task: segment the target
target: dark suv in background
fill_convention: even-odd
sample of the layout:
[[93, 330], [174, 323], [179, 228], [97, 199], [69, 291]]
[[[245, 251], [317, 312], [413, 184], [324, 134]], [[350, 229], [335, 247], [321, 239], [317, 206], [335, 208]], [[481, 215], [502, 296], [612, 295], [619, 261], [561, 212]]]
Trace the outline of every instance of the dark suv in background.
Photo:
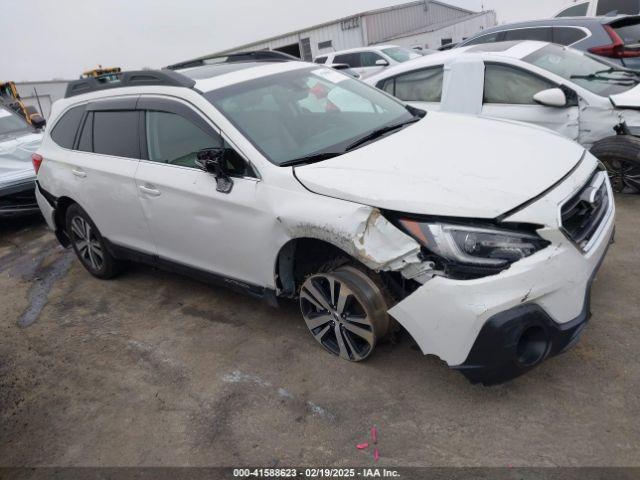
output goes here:
[[555, 43], [568, 46], [600, 56], [625, 67], [635, 69], [640, 69], [640, 16], [615, 16], [613, 17], [566, 17], [508, 24], [485, 30], [480, 33], [461, 42], [457, 47], [505, 41], [526, 40], [536, 40]]

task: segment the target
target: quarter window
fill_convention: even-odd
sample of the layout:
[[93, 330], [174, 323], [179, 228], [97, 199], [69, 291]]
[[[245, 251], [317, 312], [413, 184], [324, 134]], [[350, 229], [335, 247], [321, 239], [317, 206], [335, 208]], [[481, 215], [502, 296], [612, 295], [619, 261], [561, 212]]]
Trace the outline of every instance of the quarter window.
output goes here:
[[511, 104], [536, 105], [533, 96], [541, 91], [556, 87], [552, 83], [525, 71], [504, 65], [491, 64], [487, 64], [485, 70], [484, 103], [495, 104]]
[[138, 128], [139, 124], [139, 112], [135, 111], [95, 111], [93, 114], [93, 152], [100, 154], [109, 155], [121, 157], [140, 158], [140, 145]]
[[324, 64], [326, 62], [327, 58], [327, 56], [320, 56], [322, 57], [317, 57], [314, 61], [314, 63], [319, 64]]
[[76, 135], [85, 110], [85, 106], [78, 106], [80, 107], [75, 107], [66, 112], [55, 125], [52, 131], [51, 136], [55, 143], [64, 148], [71, 149], [73, 148]]

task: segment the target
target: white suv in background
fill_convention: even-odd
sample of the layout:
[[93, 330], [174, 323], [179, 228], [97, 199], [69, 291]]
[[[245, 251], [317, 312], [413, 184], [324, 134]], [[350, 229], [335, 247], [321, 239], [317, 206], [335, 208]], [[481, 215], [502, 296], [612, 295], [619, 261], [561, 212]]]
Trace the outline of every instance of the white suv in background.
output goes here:
[[125, 261], [141, 261], [219, 283], [276, 304], [278, 298], [298, 298], [303, 319], [313, 337], [328, 351], [349, 361], [367, 359], [381, 339], [396, 329], [396, 321], [407, 330], [425, 354], [435, 354], [475, 382], [496, 383], [517, 376], [574, 344], [588, 319], [590, 285], [612, 239], [615, 209], [609, 181], [595, 158], [578, 145], [547, 131], [501, 121], [426, 112], [408, 107], [384, 93], [327, 67], [298, 62], [265, 63], [261, 62], [203, 66], [180, 71], [124, 72], [116, 80], [86, 79], [70, 83], [66, 98], [55, 103], [45, 140], [33, 160], [37, 173], [37, 199], [43, 214], [63, 245], [72, 246], [85, 268], [98, 279], [116, 276]]
[[383, 45], [379, 46], [375, 46], [351, 49], [320, 55], [314, 59], [314, 63], [330, 65], [348, 65], [362, 77], [368, 76], [378, 72], [389, 66], [399, 64], [413, 59], [420, 58], [422, 55], [414, 50], [394, 45]]

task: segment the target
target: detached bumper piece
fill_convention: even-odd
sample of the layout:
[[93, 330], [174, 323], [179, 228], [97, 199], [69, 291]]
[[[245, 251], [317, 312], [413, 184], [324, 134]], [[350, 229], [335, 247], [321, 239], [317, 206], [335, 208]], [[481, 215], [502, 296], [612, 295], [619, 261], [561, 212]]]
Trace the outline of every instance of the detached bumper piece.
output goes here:
[[566, 351], [576, 343], [590, 316], [587, 301], [580, 316], [569, 323], [561, 324], [555, 323], [542, 308], [534, 304], [523, 305], [500, 313], [489, 319], [482, 329], [465, 363], [455, 368], [463, 374], [473, 383], [481, 383], [488, 386], [502, 383], [525, 373], [541, 363], [545, 359]]
[[10, 217], [34, 214], [39, 212], [39, 208], [35, 196], [35, 181], [30, 182], [6, 188], [0, 189], [0, 217]]

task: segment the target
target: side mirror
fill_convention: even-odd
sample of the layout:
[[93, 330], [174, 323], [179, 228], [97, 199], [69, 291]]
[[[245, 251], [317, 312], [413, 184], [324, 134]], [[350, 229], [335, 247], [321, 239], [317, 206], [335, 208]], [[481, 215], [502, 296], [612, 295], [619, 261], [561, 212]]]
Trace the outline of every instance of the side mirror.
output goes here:
[[540, 105], [559, 108], [567, 107], [567, 98], [564, 92], [559, 88], [554, 88], [550, 89], [541, 91], [534, 95], [533, 100]]
[[382, 66], [384, 67], [389, 66], [389, 62], [387, 60], [383, 59], [378, 59], [375, 63], [376, 66]]
[[233, 181], [228, 174], [226, 166], [226, 148], [212, 148], [202, 150], [197, 153], [196, 165], [207, 173], [214, 175], [216, 182], [216, 191], [227, 194], [230, 193], [233, 187]]

